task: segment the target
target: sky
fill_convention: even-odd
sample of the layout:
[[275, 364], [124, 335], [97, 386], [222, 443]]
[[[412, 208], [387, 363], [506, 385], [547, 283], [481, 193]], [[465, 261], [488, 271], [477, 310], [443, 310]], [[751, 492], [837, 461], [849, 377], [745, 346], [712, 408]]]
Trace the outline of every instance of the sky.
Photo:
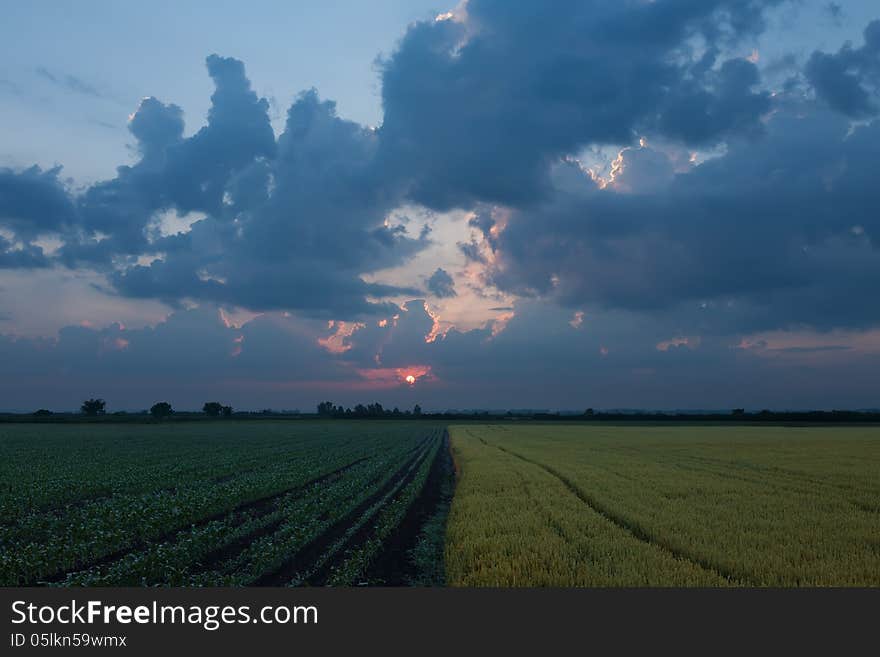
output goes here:
[[242, 409], [312, 409], [321, 400], [431, 409], [820, 409], [880, 407], [879, 189], [876, 172], [880, 141], [880, 11], [873, 0], [557, 0], [468, 0], [455, 5], [409, 1], [60, 3], [37, 1], [0, 7], [0, 410], [75, 410], [84, 398], [103, 397], [111, 410], [139, 410], [165, 399], [178, 409], [196, 409], [211, 399]]

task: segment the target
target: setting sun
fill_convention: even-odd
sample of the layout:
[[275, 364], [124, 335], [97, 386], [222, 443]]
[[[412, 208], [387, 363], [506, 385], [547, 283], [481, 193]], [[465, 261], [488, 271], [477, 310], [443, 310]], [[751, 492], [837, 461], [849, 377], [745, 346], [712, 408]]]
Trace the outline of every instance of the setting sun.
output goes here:
[[415, 383], [416, 379], [413, 375], [406, 375], [405, 380], [409, 385], [413, 385]]

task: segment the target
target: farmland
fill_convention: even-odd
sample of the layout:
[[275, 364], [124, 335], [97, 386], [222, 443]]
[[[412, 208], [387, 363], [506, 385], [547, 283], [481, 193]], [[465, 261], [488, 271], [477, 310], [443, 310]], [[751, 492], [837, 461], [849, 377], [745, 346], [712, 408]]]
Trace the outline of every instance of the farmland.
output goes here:
[[419, 571], [414, 554], [437, 554], [442, 534], [421, 532], [421, 527], [440, 506], [435, 493], [448, 450], [444, 448], [444, 427], [426, 422], [307, 422], [303, 421], [133, 425], [0, 425], [0, 481], [0, 585], [351, 585], [365, 583], [405, 584], [414, 579], [430, 584], [432, 575]]
[[877, 428], [657, 426], [465, 425], [450, 428], [455, 459], [460, 475], [448, 522], [446, 550], [447, 579], [451, 585], [476, 586], [823, 586], [880, 585], [880, 432]]
[[0, 425], [0, 585], [97, 586], [316, 586], [383, 585], [528, 586], [880, 586], [880, 427], [818, 427], [538, 423], [452, 424], [431, 420], [248, 420]]

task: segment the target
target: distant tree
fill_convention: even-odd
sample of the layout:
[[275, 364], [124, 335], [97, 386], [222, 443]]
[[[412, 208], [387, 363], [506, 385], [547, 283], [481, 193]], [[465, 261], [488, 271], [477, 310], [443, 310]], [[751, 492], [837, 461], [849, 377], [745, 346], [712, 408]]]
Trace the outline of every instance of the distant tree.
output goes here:
[[588, 408], [584, 413], [585, 416], [590, 417], [594, 416], [595, 413], [593, 408]]
[[102, 399], [89, 399], [83, 402], [81, 406], [81, 412], [88, 416], [93, 416], [104, 415], [105, 413], [106, 402]]
[[333, 412], [333, 403], [329, 401], [325, 401], [317, 404], [317, 412], [319, 416], [331, 416]]
[[413, 415], [416, 416], [421, 416], [422, 412], [422, 410], [419, 404], [416, 404], [413, 409]]
[[203, 406], [203, 412], [209, 416], [216, 417], [220, 415], [222, 411], [223, 407], [219, 402], [206, 402]]
[[226, 405], [222, 407], [222, 415], [225, 417], [231, 417], [233, 412], [233, 408], [230, 405]]
[[53, 414], [50, 410], [46, 409], [39, 409], [33, 413], [34, 416], [41, 417], [45, 417], [53, 415]]
[[150, 414], [157, 419], [169, 416], [173, 414], [173, 410], [171, 404], [163, 401], [164, 402], [159, 402], [153, 405], [150, 410]]
[[737, 409], [733, 409], [732, 414], [734, 416], [740, 417], [745, 415], [745, 410], [742, 408], [735, 408]]

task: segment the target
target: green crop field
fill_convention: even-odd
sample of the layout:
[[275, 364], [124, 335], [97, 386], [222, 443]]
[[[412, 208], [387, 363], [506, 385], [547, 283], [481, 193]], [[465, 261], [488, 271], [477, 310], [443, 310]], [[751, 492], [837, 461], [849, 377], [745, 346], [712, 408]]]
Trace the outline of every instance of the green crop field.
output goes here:
[[880, 427], [654, 426], [546, 423], [449, 426], [435, 421], [327, 420], [209, 420], [188, 422], [124, 423], [0, 424], [0, 585], [404, 585], [513, 586], [771, 586], [880, 585]]
[[450, 427], [459, 478], [448, 522], [446, 549], [448, 583], [466, 586], [615, 586], [619, 585], [678, 586], [821, 586], [880, 585], [880, 428], [788, 428], [784, 427], [491, 425]]
[[442, 531], [421, 532], [412, 515], [430, 516], [438, 504], [423, 492], [443, 461], [444, 427], [426, 422], [207, 422], [152, 425], [0, 425], [0, 585], [239, 585], [336, 584], [432, 582], [436, 573], [419, 568], [418, 555], [442, 554]]

